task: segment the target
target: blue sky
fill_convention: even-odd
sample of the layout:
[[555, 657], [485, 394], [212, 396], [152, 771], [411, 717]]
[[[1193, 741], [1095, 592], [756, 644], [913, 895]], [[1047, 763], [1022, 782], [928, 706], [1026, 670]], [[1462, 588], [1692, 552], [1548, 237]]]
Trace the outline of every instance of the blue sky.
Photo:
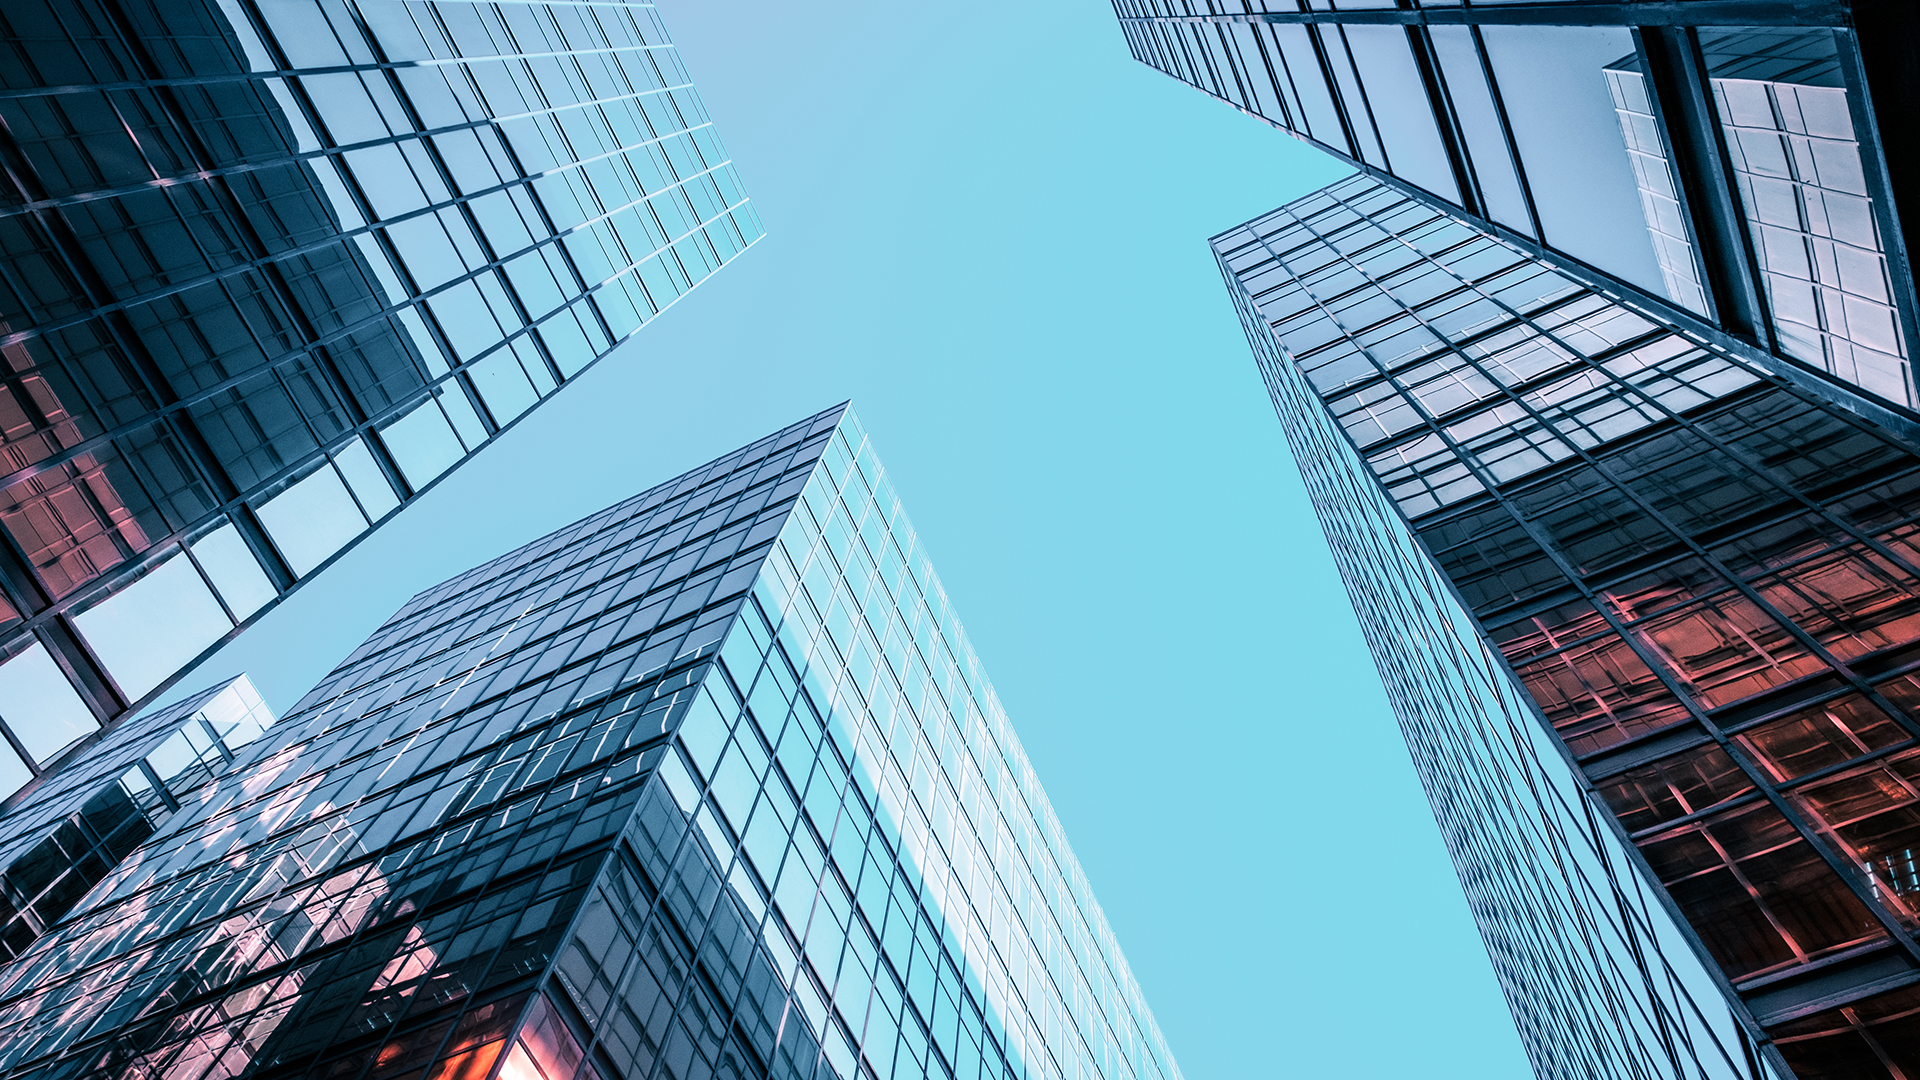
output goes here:
[[1130, 59], [1110, 8], [1100, 0], [942, 5], [845, 0], [829, 5], [663, 0], [662, 10], [770, 235], [180, 684], [177, 697], [243, 669], [283, 711], [415, 591], [821, 408], [851, 397], [934, 558], [1186, 1076], [1527, 1077], [1511, 1022], [1204, 239], [1339, 177], [1342, 166]]

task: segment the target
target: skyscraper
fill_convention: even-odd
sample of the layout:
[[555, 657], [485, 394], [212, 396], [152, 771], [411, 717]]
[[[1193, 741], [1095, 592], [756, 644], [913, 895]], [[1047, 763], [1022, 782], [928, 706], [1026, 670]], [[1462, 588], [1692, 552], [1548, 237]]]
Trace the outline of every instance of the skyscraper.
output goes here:
[[1328, 4], [1293, 0], [1114, 0], [1134, 57], [1338, 156], [1382, 182], [1435, 204], [1588, 286], [1660, 312], [1662, 320], [1753, 362], [1820, 371], [1900, 407], [1917, 405], [1911, 354], [1920, 302], [1909, 265], [1914, 231], [1905, 229], [1902, 209], [1920, 200], [1920, 165], [1908, 147], [1907, 114], [1920, 61], [1920, 14], [1909, 4], [1812, 0], [1692, 0], [1676, 4], [1559, 0], [1514, 4], [1427, 0]]
[[755, 240], [762, 230], [651, 5], [270, 0], [25, 0], [0, 11], [0, 165], [0, 607], [0, 771], [41, 771], [89, 733], [122, 717]]
[[1749, 1076], [1906, 1077], [1920, 1071], [1920, 797], [1920, 436], [1908, 413], [1832, 380], [1771, 370], [1622, 298], [1610, 296], [1398, 190], [1363, 175], [1338, 183], [1212, 240], [1528, 1048], [1540, 1076]]
[[136, 850], [81, 909], [0, 973], [0, 1077], [332, 1077], [532, 1080], [861, 1076], [1177, 1080], [1179, 1074], [998, 702], [858, 422], [842, 407], [822, 413], [419, 594], [310, 692], [201, 803]]

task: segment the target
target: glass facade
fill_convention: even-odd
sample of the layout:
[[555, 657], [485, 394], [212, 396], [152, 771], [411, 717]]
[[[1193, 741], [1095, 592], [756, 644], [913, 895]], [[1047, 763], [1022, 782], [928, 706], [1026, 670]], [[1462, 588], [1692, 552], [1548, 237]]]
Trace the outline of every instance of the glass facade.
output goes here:
[[1910, 356], [1918, 304], [1894, 194], [1913, 190], [1900, 106], [1911, 96], [1916, 20], [1909, 6], [1770, 0], [1642, 4], [1557, 0], [1520, 4], [1459, 1], [1114, 0], [1134, 57], [1345, 159], [1377, 179], [1429, 200], [1595, 289], [1627, 297], [1755, 365], [1774, 370], [1797, 365], [1819, 371], [1901, 407], [1918, 405]]
[[0, 720], [0, 774], [41, 771], [98, 726], [115, 722], [758, 238], [762, 231], [653, 5], [371, 0], [21, 0], [0, 13], [0, 153], [8, 181], [0, 196]]
[[246, 744], [259, 737], [275, 720], [244, 674], [183, 701], [122, 724], [97, 739], [60, 769], [13, 797], [0, 821], [0, 942], [0, 955], [15, 957], [70, 910], [133, 848], [163, 826], [171, 815], [205, 795]]
[[843, 406], [811, 418], [418, 595], [330, 674], [197, 803], [133, 852], [81, 908], [0, 973], [0, 1077], [322, 1077], [549, 1080], [920, 1077], [1176, 1080], [1179, 1075], [1037, 781], [859, 424]]
[[[1612, 297], [1395, 188], [1363, 176], [1338, 183], [1212, 241], [1502, 976], [1540, 1075], [1696, 1075], [1763, 1075], [1756, 1059], [1799, 1077], [1903, 1077], [1920, 1071], [1920, 889], [1913, 866], [1920, 835], [1920, 536], [1920, 447], [1903, 417], [1834, 384], [1788, 379]], [[1584, 1073], [1563, 1064], [1596, 1025], [1667, 1065], [1628, 1067], [1586, 1051]], [[1605, 1014], [1558, 1010], [1593, 984]], [[1672, 1025], [1668, 1015], [1707, 1025], [1711, 1041]]]

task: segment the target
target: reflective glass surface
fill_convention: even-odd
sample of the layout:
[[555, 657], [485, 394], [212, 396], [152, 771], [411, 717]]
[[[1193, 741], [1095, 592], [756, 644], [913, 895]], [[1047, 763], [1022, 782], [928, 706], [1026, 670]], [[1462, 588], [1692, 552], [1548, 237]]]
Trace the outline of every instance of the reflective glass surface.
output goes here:
[[[1696, 318], [1725, 330], [1737, 353], [1800, 363], [1904, 407], [1918, 404], [1908, 352], [1916, 305], [1912, 281], [1888, 245], [1900, 231], [1889, 196], [1899, 156], [1882, 154], [1871, 132], [1899, 138], [1909, 61], [1869, 71], [1872, 33], [1911, 34], [1905, 24], [1875, 32], [1873, 6], [1764, 0], [1738, 4], [1640, 5], [1578, 0], [1517, 4], [1414, 1], [1374, 5], [1296, 0], [1113, 0], [1133, 57], [1347, 159], [1364, 171], [1475, 218], [1602, 291], [1631, 291], [1685, 323]], [[1863, 127], [1863, 85], [1891, 112]]]
[[[93, 723], [115, 721], [759, 237], [762, 229], [651, 4], [467, 3], [456, 0], [22, 0], [0, 14], [0, 148], [13, 181], [0, 196], [0, 657], [46, 650]], [[0, 710], [15, 731], [41, 723], [22, 706]], [[28, 771], [51, 764], [58, 746], [27, 747]]]
[[171, 815], [204, 796], [245, 745], [260, 736], [275, 720], [245, 675], [121, 725], [86, 747], [80, 756], [10, 800], [0, 819], [0, 953], [13, 958], [64, 916], [133, 848], [163, 826]]
[[[1907, 543], [1920, 451], [1852, 406], [1790, 383], [1584, 287], [1503, 243], [1371, 179], [1357, 176], [1213, 240], [1271, 389], [1309, 479], [1348, 460], [1366, 467], [1316, 498], [1363, 621], [1382, 620], [1370, 640], [1413, 743], [1434, 743], [1425, 697], [1458, 680], [1438, 659], [1456, 648], [1485, 659], [1487, 685], [1522, 693], [1528, 729], [1554, 732], [1578, 770], [1550, 757], [1577, 804], [1618, 819], [1592, 841], [1661, 888], [1724, 983], [1701, 982], [1758, 1036], [1821, 1007], [1920, 979], [1915, 940], [1914, 810], [1914, 665], [1920, 661], [1920, 570]], [[1404, 536], [1418, 551], [1397, 576], [1442, 574], [1428, 592], [1463, 603], [1464, 640], [1394, 631], [1414, 601], [1353, 561]], [[1415, 747], [1434, 786], [1458, 787], [1461, 770], [1489, 767], [1469, 742]], [[1547, 838], [1454, 845], [1471, 893], [1486, 858], [1522, 865]], [[1513, 1003], [1521, 1013], [1561, 989], [1539, 974]], [[1487, 928], [1497, 958], [1502, 931]]]
[[197, 803], [136, 849], [76, 913], [0, 972], [0, 1076], [481, 1078], [1020, 1077], [1178, 1079], [1179, 1073], [917, 538], [856, 420], [842, 408], [820, 414], [416, 596], [334, 670]]

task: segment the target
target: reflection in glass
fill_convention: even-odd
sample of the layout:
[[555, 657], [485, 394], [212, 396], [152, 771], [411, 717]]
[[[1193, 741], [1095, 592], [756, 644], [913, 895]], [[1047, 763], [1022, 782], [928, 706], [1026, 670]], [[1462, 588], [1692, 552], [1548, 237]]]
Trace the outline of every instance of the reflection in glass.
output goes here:
[[1774, 807], [1763, 803], [1721, 812], [1702, 821], [1638, 841], [1648, 863], [1730, 978], [1737, 981], [1808, 962], [1886, 933], [1876, 919]]
[[1738, 742], [1768, 770], [1775, 781], [1788, 781], [1903, 742], [1910, 738], [1903, 728], [1860, 694], [1849, 694], [1746, 730], [1737, 735]]
[[1668, 298], [1697, 313], [1706, 314], [1707, 304], [1689, 226], [1679, 195], [1678, 182], [1655, 115], [1641, 60], [1636, 52], [1603, 69], [1609, 87], [1639, 191], [1643, 214]]
[[1543, 232], [1542, 242], [1650, 291], [1663, 289], [1662, 274], [1646, 229], [1636, 177], [1620, 138], [1620, 123], [1603, 69], [1634, 49], [1631, 33], [1623, 27], [1586, 27], [1489, 25], [1479, 27]]
[[1903, 405], [1915, 405], [1906, 346], [1895, 314], [1885, 256], [1830, 30], [1704, 29], [1699, 32], [1718, 113], [1780, 346], [1787, 354], [1827, 370], [1839, 378]]

